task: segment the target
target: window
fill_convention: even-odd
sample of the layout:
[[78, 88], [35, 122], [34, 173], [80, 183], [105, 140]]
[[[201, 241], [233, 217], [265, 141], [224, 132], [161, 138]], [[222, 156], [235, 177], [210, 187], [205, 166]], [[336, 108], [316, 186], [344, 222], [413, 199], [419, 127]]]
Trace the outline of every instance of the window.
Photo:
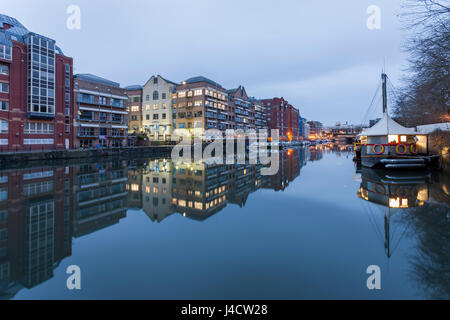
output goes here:
[[167, 98], [167, 94], [166, 93], [162, 93], [162, 99], [166, 99]]
[[184, 91], [182, 91], [178, 93], [178, 98], [182, 98], [186, 96], [186, 92]]
[[158, 120], [159, 119], [159, 115], [158, 114], [154, 114], [153, 116], [153, 120]]
[[0, 44], [0, 58], [7, 59], [7, 60], [11, 60], [11, 47], [9, 46]]
[[166, 119], [166, 113], [163, 113], [162, 115], [162, 119]]
[[148, 95], [146, 95], [146, 101], [149, 101], [150, 100], [150, 96]]
[[9, 107], [9, 102], [7, 101], [0, 101], [0, 111], [8, 111]]
[[0, 120], [0, 133], [8, 133], [8, 121], [2, 120]]
[[153, 80], [154, 85], [155, 84], [158, 84], [158, 79], [156, 76]]
[[26, 122], [24, 125], [24, 133], [27, 134], [53, 134], [54, 132], [54, 124], [52, 123], [48, 123], [30, 122]]
[[98, 103], [102, 105], [106, 105], [106, 97], [103, 97], [99, 96], [98, 99]]
[[197, 89], [194, 91], [194, 95], [197, 96], [202, 95], [202, 90], [201, 89]]
[[166, 109], [167, 107], [166, 103], [162, 103], [162, 109]]
[[140, 98], [139, 100], [139, 97], [133, 97], [132, 101], [135, 103], [139, 102]]
[[9, 84], [7, 83], [0, 83], [0, 92], [7, 93], [9, 93]]
[[153, 100], [158, 100], [159, 99], [159, 95], [158, 91], [154, 91], [153, 94]]
[[153, 104], [153, 110], [158, 110], [158, 104]]
[[9, 75], [9, 67], [6, 65], [0, 65], [0, 74], [5, 75]]
[[148, 113], [146, 116], [146, 120], [150, 120], [150, 117]]

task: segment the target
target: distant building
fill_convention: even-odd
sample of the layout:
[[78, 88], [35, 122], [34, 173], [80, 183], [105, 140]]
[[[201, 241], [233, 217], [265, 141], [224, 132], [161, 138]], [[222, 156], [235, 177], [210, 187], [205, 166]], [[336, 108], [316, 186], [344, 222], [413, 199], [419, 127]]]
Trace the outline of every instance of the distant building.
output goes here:
[[142, 131], [142, 92], [143, 88], [139, 85], [129, 86], [125, 87], [126, 93], [128, 97], [127, 107], [128, 115], [128, 133], [136, 133]]
[[173, 115], [172, 102], [177, 83], [168, 80], [158, 75], [150, 77], [150, 78], [143, 87], [142, 98], [143, 96], [142, 108], [142, 117], [143, 115], [142, 124], [143, 129], [149, 136], [150, 140], [155, 141], [166, 141], [171, 140], [174, 122]]
[[120, 88], [120, 84], [91, 74], [78, 74], [74, 76], [75, 105], [74, 107], [75, 111], [74, 132], [75, 136], [74, 148], [115, 148], [127, 146], [128, 114], [126, 107], [128, 97], [125, 89]]
[[15, 18], [0, 14], [0, 150], [67, 149], [72, 148], [73, 132], [72, 123], [73, 85], [72, 81], [73, 63], [72, 58], [65, 56], [54, 40], [29, 31]]
[[268, 119], [267, 123], [269, 129], [279, 129], [280, 139], [285, 140], [297, 140], [299, 135], [299, 110], [295, 108], [291, 105], [283, 98], [274, 98], [270, 99], [265, 99], [261, 100], [262, 105], [265, 107]]
[[321, 122], [317, 121], [308, 121], [308, 122], [310, 133], [309, 135], [310, 139], [314, 139], [321, 138], [323, 130], [323, 125]]

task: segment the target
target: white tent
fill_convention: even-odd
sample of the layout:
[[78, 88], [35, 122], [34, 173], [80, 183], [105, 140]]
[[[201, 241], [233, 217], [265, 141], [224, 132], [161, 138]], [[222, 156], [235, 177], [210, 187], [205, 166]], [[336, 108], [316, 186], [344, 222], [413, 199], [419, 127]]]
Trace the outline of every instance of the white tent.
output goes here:
[[384, 113], [382, 118], [373, 126], [362, 131], [360, 136], [376, 136], [399, 135], [415, 135], [418, 133], [412, 128], [408, 128], [404, 127], [396, 122], [386, 113]]

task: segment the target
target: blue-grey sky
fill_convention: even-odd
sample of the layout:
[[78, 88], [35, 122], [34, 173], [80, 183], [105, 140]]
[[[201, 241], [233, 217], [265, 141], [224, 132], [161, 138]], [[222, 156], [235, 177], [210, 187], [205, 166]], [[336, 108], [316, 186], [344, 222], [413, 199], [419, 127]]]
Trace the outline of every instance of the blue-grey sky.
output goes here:
[[[74, 73], [92, 73], [119, 82], [124, 86], [132, 84], [144, 84], [152, 74], [158, 74], [177, 82], [196, 75], [204, 75], [229, 88], [245, 85], [248, 95], [264, 98], [282, 96], [298, 108], [303, 116], [331, 125], [338, 121], [361, 122], [377, 87], [383, 65], [394, 84], [398, 85], [406, 64], [406, 55], [401, 50], [408, 34], [402, 29], [397, 15], [401, 9], [402, 0], [277, 0], [107, 0], [2, 0], [0, 12], [15, 17], [30, 30], [55, 39], [66, 55], [74, 57]], [[71, 3], [81, 8], [81, 30], [71, 30], [66, 27], [66, 9]], [[381, 9], [381, 30], [370, 30], [365, 26], [368, 15], [365, 11], [369, 5], [378, 5]], [[381, 114], [381, 108], [373, 116]]]

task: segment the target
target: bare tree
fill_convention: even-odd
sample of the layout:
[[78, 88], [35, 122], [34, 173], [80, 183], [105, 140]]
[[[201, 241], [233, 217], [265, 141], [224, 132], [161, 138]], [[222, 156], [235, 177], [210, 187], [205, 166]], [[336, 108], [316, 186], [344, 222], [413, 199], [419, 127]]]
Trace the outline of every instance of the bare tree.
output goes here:
[[414, 35], [408, 41], [405, 48], [410, 53], [409, 64], [409, 74], [404, 80], [404, 86], [398, 97], [395, 110], [396, 117], [406, 125], [411, 126], [432, 123], [450, 121], [449, 111], [450, 107], [449, 97], [450, 83], [449, 71], [450, 67], [450, 0], [405, 0], [401, 17], [407, 28], [413, 31]]

